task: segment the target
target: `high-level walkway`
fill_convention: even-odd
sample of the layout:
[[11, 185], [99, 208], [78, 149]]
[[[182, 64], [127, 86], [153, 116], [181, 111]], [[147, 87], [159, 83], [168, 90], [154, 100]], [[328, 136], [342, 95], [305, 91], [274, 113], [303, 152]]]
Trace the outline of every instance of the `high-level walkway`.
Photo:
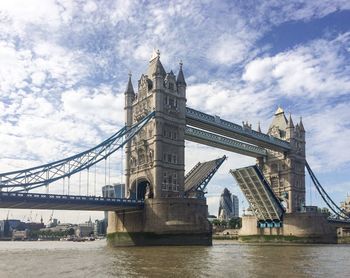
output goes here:
[[186, 124], [189, 126], [196, 127], [207, 131], [216, 133], [230, 138], [239, 140], [249, 144], [255, 145], [262, 148], [265, 148], [282, 152], [289, 151], [291, 148], [289, 143], [274, 137], [251, 129], [228, 121], [222, 119], [218, 116], [213, 116], [191, 108], [186, 107]]

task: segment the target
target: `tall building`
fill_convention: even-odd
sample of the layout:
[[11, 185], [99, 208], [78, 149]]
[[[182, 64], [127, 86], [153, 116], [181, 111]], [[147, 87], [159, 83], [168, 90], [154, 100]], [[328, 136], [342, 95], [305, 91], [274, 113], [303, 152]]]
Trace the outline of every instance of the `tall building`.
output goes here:
[[236, 195], [232, 195], [230, 191], [226, 188], [225, 188], [222, 194], [221, 194], [219, 207], [218, 218], [221, 220], [229, 221], [231, 218], [235, 218], [239, 217], [239, 201], [237, 196]]
[[239, 200], [237, 196], [232, 194], [232, 202], [233, 212], [233, 216], [234, 218], [238, 218], [239, 216]]
[[[125, 196], [125, 184], [117, 183], [112, 184], [114, 185], [106, 185], [102, 187], [102, 195], [103, 197], [116, 198], [124, 198]], [[106, 224], [105, 225], [109, 224], [108, 223], [108, 211], [105, 211], [104, 214], [104, 220]]]
[[116, 198], [124, 198], [125, 196], [125, 184], [116, 183], [112, 185], [106, 185], [102, 187], [102, 195], [103, 197]]

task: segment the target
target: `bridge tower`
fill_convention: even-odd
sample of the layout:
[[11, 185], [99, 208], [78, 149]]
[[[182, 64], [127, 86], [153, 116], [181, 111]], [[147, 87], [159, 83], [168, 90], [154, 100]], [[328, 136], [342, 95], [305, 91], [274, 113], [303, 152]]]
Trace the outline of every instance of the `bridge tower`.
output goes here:
[[172, 245], [192, 244], [211, 245], [211, 228], [207, 218], [207, 207], [205, 199], [184, 198], [184, 185], [185, 159], [184, 155], [185, 145], [184, 135], [186, 124], [186, 85], [181, 62], [177, 76], [171, 71], [167, 74], [160, 60], [160, 54], [158, 50], [150, 60], [147, 71], [138, 81], [137, 93], [135, 93], [130, 76], [125, 93], [125, 110], [126, 126], [129, 127], [136, 123], [149, 113], [155, 110], [155, 116], [126, 146], [126, 181], [127, 197], [145, 201], [143, 210], [110, 212], [108, 220], [108, 241], [114, 245], [157, 245], [161, 244]]
[[290, 114], [288, 120], [282, 108], [279, 107], [275, 113], [273, 120], [268, 130], [268, 134], [280, 139], [290, 142], [291, 146], [291, 150], [287, 153], [282, 153], [270, 150], [266, 150], [268, 154], [265, 162], [260, 161], [265, 177], [267, 178], [277, 196], [283, 199], [289, 213], [300, 211], [305, 204], [305, 131], [302, 120], [294, 126], [294, 123]]
[[183, 196], [184, 174], [184, 133], [186, 122], [185, 118], [186, 98], [186, 84], [183, 73], [181, 62], [177, 78], [172, 71], [166, 73], [160, 60], [159, 50], [151, 59], [149, 63], [147, 73], [142, 75], [138, 83], [138, 93], [135, 94], [131, 84], [130, 77], [125, 96], [125, 105], [127, 124], [128, 127], [137, 122], [152, 111], [156, 111], [156, 116], [132, 141], [126, 148], [127, 165], [126, 166], [126, 186], [130, 197], [137, 197], [137, 199], [178, 197]]

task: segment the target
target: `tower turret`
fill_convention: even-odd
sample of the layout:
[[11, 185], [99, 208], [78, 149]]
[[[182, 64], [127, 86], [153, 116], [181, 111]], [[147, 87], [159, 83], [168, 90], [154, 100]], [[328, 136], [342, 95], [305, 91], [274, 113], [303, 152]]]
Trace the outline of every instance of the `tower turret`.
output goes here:
[[131, 126], [132, 122], [132, 103], [135, 98], [135, 95], [131, 79], [132, 74], [130, 72], [127, 86], [124, 94], [125, 96], [125, 104], [124, 109], [126, 113], [125, 117], [126, 121], [126, 126]]
[[164, 85], [164, 80], [166, 76], [166, 72], [161, 62], [160, 61], [160, 52], [158, 49], [153, 55], [149, 63], [147, 74], [148, 78], [153, 81], [152, 82], [153, 87], [155, 90], [159, 89], [163, 89]]
[[177, 86], [179, 94], [185, 97], [186, 93], [186, 88], [187, 84], [186, 84], [184, 76], [182, 66], [183, 68], [183, 64], [180, 60], [179, 67], [180, 65], [179, 70], [176, 81]]
[[290, 142], [290, 141], [294, 134], [294, 124], [292, 119], [291, 114], [289, 114], [288, 125], [287, 123], [286, 132], [286, 140]]
[[304, 133], [305, 133], [305, 131], [304, 126], [302, 121], [302, 117], [300, 117], [299, 128], [300, 126], [300, 131]]
[[258, 125], [257, 131], [260, 133], [262, 132], [261, 129], [260, 121], [259, 120]]
[[[132, 74], [130, 72], [128, 82], [126, 89], [124, 93], [125, 97], [125, 104], [124, 108], [125, 112], [125, 118], [126, 120], [125, 125], [130, 128], [133, 122], [132, 116], [133, 118], [133, 111], [132, 104], [135, 98], [135, 94], [132, 83], [131, 78]], [[126, 188], [128, 188], [130, 180], [130, 170], [129, 172], [130, 166], [130, 150], [131, 142], [129, 141], [126, 145], [125, 149], [126, 159], [125, 170], [126, 168]]]

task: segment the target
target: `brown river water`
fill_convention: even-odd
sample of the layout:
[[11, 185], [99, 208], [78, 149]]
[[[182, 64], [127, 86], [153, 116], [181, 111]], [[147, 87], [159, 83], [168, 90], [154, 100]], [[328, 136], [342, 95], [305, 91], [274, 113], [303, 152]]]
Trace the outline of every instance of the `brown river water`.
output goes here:
[[232, 241], [214, 241], [213, 247], [143, 247], [109, 248], [104, 240], [90, 242], [0, 242], [0, 278], [29, 277], [119, 277], [241, 277], [350, 277], [350, 245], [272, 245], [242, 244]]

